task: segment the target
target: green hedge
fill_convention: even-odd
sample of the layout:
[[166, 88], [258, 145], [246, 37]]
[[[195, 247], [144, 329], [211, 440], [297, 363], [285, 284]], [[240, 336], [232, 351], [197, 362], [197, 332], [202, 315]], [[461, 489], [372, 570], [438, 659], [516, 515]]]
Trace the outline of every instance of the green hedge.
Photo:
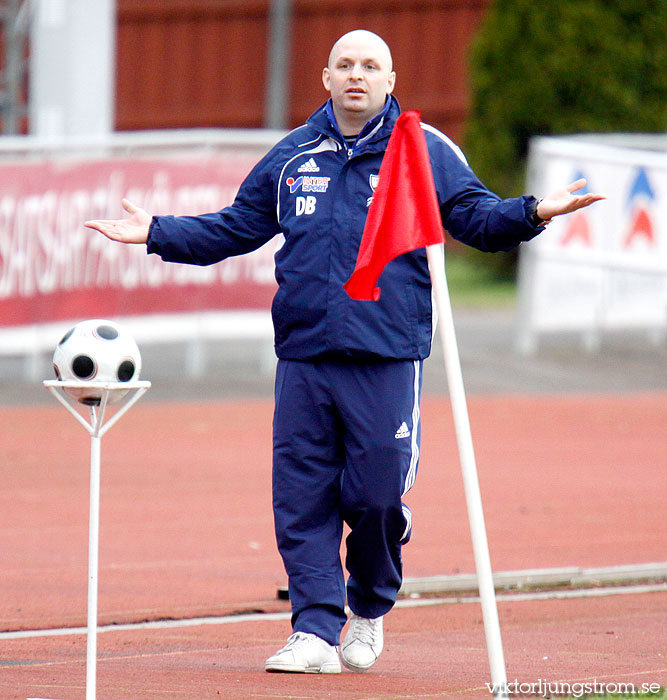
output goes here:
[[661, 132], [667, 130], [667, 0], [495, 0], [471, 49], [470, 61], [472, 108], [466, 137], [465, 151], [473, 168], [486, 185], [503, 196], [514, 196], [522, 193], [524, 185], [524, 165], [530, 136], [593, 132]]

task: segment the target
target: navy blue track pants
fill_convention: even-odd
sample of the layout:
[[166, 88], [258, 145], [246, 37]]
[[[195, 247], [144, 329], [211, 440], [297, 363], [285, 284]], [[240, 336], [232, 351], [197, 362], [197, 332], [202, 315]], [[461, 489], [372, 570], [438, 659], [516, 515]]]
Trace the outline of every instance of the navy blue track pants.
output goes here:
[[332, 644], [338, 644], [345, 617], [346, 588], [339, 550], [345, 522], [351, 530], [346, 539], [347, 599], [351, 610], [362, 617], [375, 618], [388, 612], [394, 604], [402, 581], [401, 547], [410, 537], [412, 515], [401, 499], [414, 482], [418, 464], [421, 424], [419, 419], [422, 370], [422, 361], [391, 361], [360, 363], [330, 361], [308, 362], [279, 360], [276, 377], [273, 458], [273, 506], [278, 547], [288, 575], [293, 631], [312, 632]]

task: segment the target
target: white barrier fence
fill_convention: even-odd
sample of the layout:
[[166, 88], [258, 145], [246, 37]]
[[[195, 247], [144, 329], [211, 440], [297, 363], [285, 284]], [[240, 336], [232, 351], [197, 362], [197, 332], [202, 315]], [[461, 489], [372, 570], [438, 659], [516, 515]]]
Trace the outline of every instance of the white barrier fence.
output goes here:
[[597, 350], [606, 332], [630, 329], [644, 331], [653, 343], [663, 342], [667, 333], [667, 135], [617, 135], [608, 137], [592, 136], [537, 138], [531, 142], [527, 190], [541, 196], [581, 177], [587, 180], [587, 191], [604, 193], [607, 199], [590, 207], [554, 220], [544, 233], [522, 247], [519, 270], [519, 324], [516, 342], [518, 350], [524, 354], [533, 353], [544, 335], [570, 333], [579, 338], [588, 350]]
[[26, 357], [26, 378], [39, 379], [40, 354], [53, 349], [65, 330], [84, 318], [112, 318], [126, 323], [139, 343], [184, 342], [188, 347], [186, 369], [191, 376], [204, 372], [203, 339], [247, 338], [268, 344], [273, 340], [269, 309], [276, 288], [273, 257], [280, 240], [274, 240], [254, 253], [207, 267], [169, 264], [145, 253], [145, 246], [122, 246], [83, 226], [85, 219], [125, 217], [120, 201], [123, 196], [154, 214], [196, 214], [218, 210], [231, 203], [242, 180], [256, 162], [280, 138], [279, 132], [199, 130], [195, 131], [115, 134], [102, 141], [69, 140], [63, 143], [43, 142], [28, 137], [0, 139], [0, 174], [3, 184], [0, 194], [0, 357], [14, 355]]

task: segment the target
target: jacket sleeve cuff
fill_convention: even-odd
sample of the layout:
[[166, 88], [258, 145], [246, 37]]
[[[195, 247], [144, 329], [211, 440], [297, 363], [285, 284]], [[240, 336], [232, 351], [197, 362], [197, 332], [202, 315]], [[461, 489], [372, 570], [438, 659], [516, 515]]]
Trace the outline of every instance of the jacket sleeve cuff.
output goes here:
[[147, 244], [147, 254], [160, 254], [158, 242], [157, 243], [156, 229], [159, 225], [157, 216], [153, 216], [149, 228], [148, 236], [146, 246]]
[[524, 198], [524, 210], [527, 222], [538, 234], [545, 228], [547, 221], [540, 218], [537, 214], [537, 207], [540, 200], [531, 195], [526, 195]]
[[187, 250], [183, 250], [179, 229], [176, 223], [176, 217], [172, 216], [153, 216], [149, 227], [149, 231], [146, 245], [148, 254], [157, 254], [166, 262], [191, 262], [187, 254]]

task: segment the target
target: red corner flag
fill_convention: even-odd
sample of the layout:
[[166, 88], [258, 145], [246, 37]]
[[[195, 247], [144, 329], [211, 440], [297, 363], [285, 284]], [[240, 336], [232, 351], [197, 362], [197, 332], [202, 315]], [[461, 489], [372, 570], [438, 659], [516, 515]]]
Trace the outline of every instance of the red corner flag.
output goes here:
[[354, 272], [344, 287], [351, 298], [359, 300], [379, 300], [380, 289], [375, 286], [386, 264], [399, 255], [423, 247], [444, 242], [444, 235], [426, 143], [420, 123], [420, 112], [408, 111], [401, 114], [397, 120], [379, 171], [379, 179], [367, 217]]

